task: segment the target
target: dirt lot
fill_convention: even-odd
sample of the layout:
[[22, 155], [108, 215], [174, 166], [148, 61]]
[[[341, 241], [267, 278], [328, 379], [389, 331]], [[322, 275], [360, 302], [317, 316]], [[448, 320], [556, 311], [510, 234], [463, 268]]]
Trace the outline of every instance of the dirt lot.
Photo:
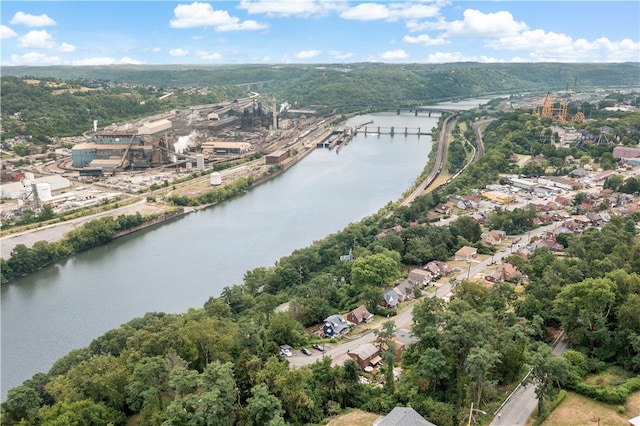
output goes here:
[[381, 416], [377, 414], [358, 411], [354, 411], [347, 414], [338, 417], [330, 421], [326, 426], [371, 426], [376, 419]]

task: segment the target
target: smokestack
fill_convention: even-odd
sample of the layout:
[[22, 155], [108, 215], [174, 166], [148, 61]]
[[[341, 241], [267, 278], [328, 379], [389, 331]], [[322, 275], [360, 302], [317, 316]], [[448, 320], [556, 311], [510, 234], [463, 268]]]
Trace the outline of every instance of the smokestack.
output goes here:
[[277, 112], [276, 107], [277, 109], [276, 99], [277, 98], [273, 97], [273, 130], [277, 130], [278, 126], [277, 116]]

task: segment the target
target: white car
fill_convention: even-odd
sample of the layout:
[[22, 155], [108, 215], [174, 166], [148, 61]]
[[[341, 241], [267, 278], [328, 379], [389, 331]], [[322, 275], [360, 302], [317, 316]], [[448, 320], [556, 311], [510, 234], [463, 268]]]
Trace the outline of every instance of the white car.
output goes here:
[[281, 348], [281, 352], [280, 350], [281, 355], [288, 357], [290, 357], [292, 356], [291, 347], [288, 345], [283, 345], [279, 348]]

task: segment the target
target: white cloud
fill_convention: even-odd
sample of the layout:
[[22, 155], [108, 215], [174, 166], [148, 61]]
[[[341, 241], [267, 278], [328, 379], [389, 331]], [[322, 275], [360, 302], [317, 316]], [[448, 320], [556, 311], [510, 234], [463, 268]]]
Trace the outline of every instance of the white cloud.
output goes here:
[[145, 63], [128, 57], [124, 57], [119, 60], [111, 57], [95, 57], [93, 58], [86, 58], [73, 61], [70, 62], [69, 65], [80, 66], [103, 65], [133, 64], [139, 65]]
[[56, 25], [56, 22], [45, 14], [37, 15], [33, 15], [19, 11], [13, 17], [10, 22], [11, 24], [18, 25], [23, 25], [29, 27], [40, 27]]
[[53, 48], [55, 44], [52, 40], [52, 35], [45, 30], [31, 30], [25, 35], [18, 38], [19, 42], [18, 43], [20, 47], [28, 48], [47, 49]]
[[172, 49], [168, 52], [170, 56], [175, 57], [180, 57], [185, 56], [189, 54], [189, 51], [184, 49], [176, 48], [177, 49]]
[[250, 20], [241, 22], [239, 18], [230, 16], [228, 12], [224, 10], [216, 10], [208, 3], [203, 3], [195, 2], [189, 5], [182, 4], [177, 6], [174, 10], [174, 19], [170, 19], [170, 27], [175, 28], [214, 27], [216, 31], [229, 31], [258, 30], [267, 28], [269, 26]]
[[250, 14], [265, 14], [268, 16], [280, 16], [284, 17], [293, 16], [307, 17], [316, 14], [321, 14], [337, 6], [335, 4], [327, 1], [322, 2], [314, 0], [298, 0], [294, 1], [290, 0], [241, 0], [238, 8], [246, 10]]
[[483, 55], [477, 56], [470, 56], [464, 55], [459, 52], [437, 52], [429, 55], [425, 61], [427, 63], [444, 63], [467, 62], [479, 62], [486, 63], [503, 62], [495, 58], [489, 57]]
[[10, 65], [55, 65], [63, 63], [60, 57], [54, 56], [48, 56], [44, 54], [37, 52], [29, 52], [22, 55], [11, 55]]
[[400, 49], [399, 50], [387, 51], [382, 54], [381, 55], [381, 59], [386, 60], [399, 60], [408, 58], [409, 56], [404, 50]]
[[311, 49], [313, 50], [307, 50], [301, 51], [295, 54], [295, 58], [298, 59], [310, 59], [315, 57], [321, 54], [323, 52], [320, 50], [315, 50]]
[[412, 20], [428, 18], [432, 18], [438, 16], [440, 9], [440, 5], [436, 3], [427, 4], [412, 2], [398, 2], [396, 3], [388, 3], [384, 4], [378, 3], [362, 3], [341, 12], [340, 17], [344, 19], [366, 21], [381, 20], [394, 21], [407, 19]]
[[222, 59], [222, 55], [220, 53], [214, 52], [209, 52], [201, 50], [200, 51], [196, 51], [196, 54], [199, 58], [207, 60], [218, 60]]
[[503, 11], [486, 14], [477, 10], [472, 9], [468, 9], [463, 12], [464, 20], [451, 22], [446, 34], [449, 36], [465, 36], [488, 37], [497, 37], [512, 36], [528, 29], [526, 23], [522, 22], [516, 22], [510, 12]]
[[450, 25], [444, 18], [440, 17], [434, 21], [429, 21], [419, 22], [415, 20], [411, 20], [406, 23], [407, 29], [411, 32], [415, 32], [429, 30], [436, 30], [443, 31], [449, 29]]
[[585, 62], [615, 62], [636, 61], [640, 60], [640, 43], [627, 39], [619, 41], [611, 41], [606, 38], [599, 38], [591, 42], [584, 39], [574, 40], [566, 35], [542, 30], [524, 31], [518, 36], [501, 38], [487, 43], [486, 46], [497, 50], [510, 50], [524, 52], [529, 52], [529, 60], [538, 61]]
[[340, 60], [345, 60], [350, 58], [354, 55], [350, 52], [343, 52], [334, 50], [330, 50], [328, 53], [333, 59]]
[[423, 34], [416, 37], [410, 36], [404, 36], [403, 41], [412, 44], [421, 44], [425, 46], [432, 46], [445, 44], [448, 42], [442, 38], [431, 38], [428, 34]]
[[76, 46], [70, 44], [65, 42], [64, 42], [59, 46], [59, 50], [66, 53], [75, 51], [76, 50]]
[[388, 9], [385, 5], [373, 3], [362, 3], [341, 13], [340, 15], [343, 19], [347, 19], [365, 21], [380, 20], [389, 19], [390, 13]]
[[438, 16], [440, 9], [439, 5], [435, 4], [406, 3], [389, 4], [390, 11], [393, 17], [399, 19], [413, 19], [411, 20], [419, 19], [432, 18]]
[[7, 39], [15, 37], [17, 37], [18, 34], [9, 27], [4, 25], [0, 25], [0, 39]]

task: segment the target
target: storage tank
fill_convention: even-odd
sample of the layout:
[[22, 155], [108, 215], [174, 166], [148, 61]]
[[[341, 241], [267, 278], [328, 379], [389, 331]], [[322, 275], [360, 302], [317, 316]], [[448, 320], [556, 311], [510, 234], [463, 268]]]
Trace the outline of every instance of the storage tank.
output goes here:
[[204, 168], [205, 163], [204, 162], [204, 155], [202, 154], [197, 154], [196, 157], [196, 164], [197, 170], [202, 171]]
[[212, 174], [211, 172], [210, 181], [211, 185], [220, 185], [222, 182], [222, 178], [220, 173], [218, 172], [213, 172]]
[[36, 189], [38, 197], [40, 200], [45, 201], [49, 200], [52, 198], [51, 189], [51, 185], [48, 183], [37, 183], [36, 185]]

